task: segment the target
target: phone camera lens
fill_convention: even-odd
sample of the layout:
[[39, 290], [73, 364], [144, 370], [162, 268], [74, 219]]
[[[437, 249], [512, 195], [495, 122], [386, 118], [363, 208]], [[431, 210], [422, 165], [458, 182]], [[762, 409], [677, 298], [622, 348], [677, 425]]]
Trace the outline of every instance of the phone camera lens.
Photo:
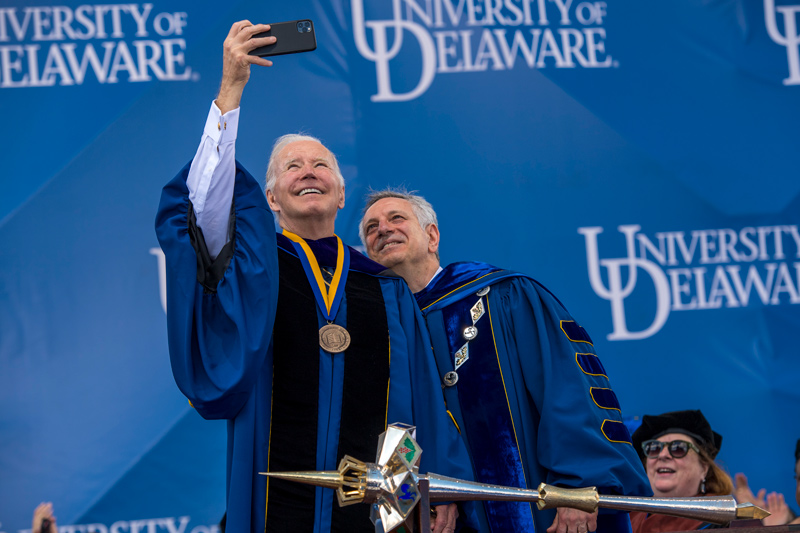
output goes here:
[[300, 33], [311, 32], [311, 22], [309, 21], [299, 21], [297, 24], [297, 31]]

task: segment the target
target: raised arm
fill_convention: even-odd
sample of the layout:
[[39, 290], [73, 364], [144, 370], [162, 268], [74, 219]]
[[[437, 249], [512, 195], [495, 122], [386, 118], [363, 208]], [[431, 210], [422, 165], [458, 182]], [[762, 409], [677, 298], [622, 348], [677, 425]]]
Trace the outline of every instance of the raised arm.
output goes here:
[[242, 21], [233, 24], [225, 41], [220, 96], [213, 105], [197, 155], [164, 189], [155, 227], [167, 262], [167, 317], [172, 369], [177, 384], [200, 414], [207, 418], [233, 418], [250, 399], [254, 384], [261, 376], [262, 369], [272, 367], [267, 361], [276, 306], [278, 273], [274, 222], [261, 186], [245, 169], [236, 164], [234, 154], [239, 101], [248, 79], [250, 64], [270, 66], [271, 62], [246, 54], [254, 48], [275, 42], [273, 37], [250, 39], [253, 35], [270, 27]]
[[211, 258], [216, 258], [224, 245], [230, 240], [229, 223], [235, 171], [235, 142], [237, 137], [240, 100], [250, 75], [250, 65], [271, 66], [273, 62], [247, 54], [256, 47], [274, 43], [276, 37], [250, 38], [255, 34], [269, 30], [270, 26], [262, 24], [253, 25], [247, 20], [234, 23], [225, 39], [223, 47], [223, 73], [218, 97], [211, 106], [198, 149], [192, 162], [186, 182], [198, 226], [202, 229], [206, 245]]

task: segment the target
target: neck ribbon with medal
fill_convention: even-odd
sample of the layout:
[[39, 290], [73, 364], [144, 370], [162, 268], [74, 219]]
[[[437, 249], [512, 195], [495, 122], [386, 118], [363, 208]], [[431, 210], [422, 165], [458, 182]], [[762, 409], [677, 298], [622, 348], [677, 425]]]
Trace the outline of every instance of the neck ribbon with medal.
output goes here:
[[331, 353], [339, 353], [345, 351], [350, 344], [350, 335], [344, 327], [334, 323], [343, 295], [349, 271], [350, 256], [349, 248], [344, 246], [342, 241], [337, 235], [337, 258], [335, 270], [329, 288], [325, 284], [319, 264], [314, 253], [303, 238], [283, 228], [282, 234], [291, 240], [293, 245], [302, 264], [318, 306], [328, 323], [319, 330], [319, 343], [322, 349]]

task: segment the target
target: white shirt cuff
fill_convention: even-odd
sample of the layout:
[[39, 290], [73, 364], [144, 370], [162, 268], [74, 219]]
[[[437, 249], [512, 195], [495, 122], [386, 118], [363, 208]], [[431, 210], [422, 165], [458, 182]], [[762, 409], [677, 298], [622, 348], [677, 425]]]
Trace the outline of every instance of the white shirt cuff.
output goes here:
[[235, 141], [237, 137], [239, 116], [239, 108], [234, 109], [222, 115], [215, 102], [212, 102], [211, 106], [203, 132], [217, 144], [223, 144]]

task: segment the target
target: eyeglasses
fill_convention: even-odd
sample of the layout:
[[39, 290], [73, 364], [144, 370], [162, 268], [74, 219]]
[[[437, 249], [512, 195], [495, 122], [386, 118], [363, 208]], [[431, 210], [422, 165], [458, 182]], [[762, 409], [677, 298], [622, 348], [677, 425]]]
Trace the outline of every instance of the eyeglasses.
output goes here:
[[681, 458], [685, 457], [690, 449], [699, 454], [700, 452], [699, 448], [694, 444], [690, 442], [682, 440], [676, 440], [669, 442], [664, 442], [656, 440], [649, 440], [642, 443], [642, 448], [646, 457], [655, 458], [659, 456], [663, 448], [666, 446], [669, 453], [673, 458]]

